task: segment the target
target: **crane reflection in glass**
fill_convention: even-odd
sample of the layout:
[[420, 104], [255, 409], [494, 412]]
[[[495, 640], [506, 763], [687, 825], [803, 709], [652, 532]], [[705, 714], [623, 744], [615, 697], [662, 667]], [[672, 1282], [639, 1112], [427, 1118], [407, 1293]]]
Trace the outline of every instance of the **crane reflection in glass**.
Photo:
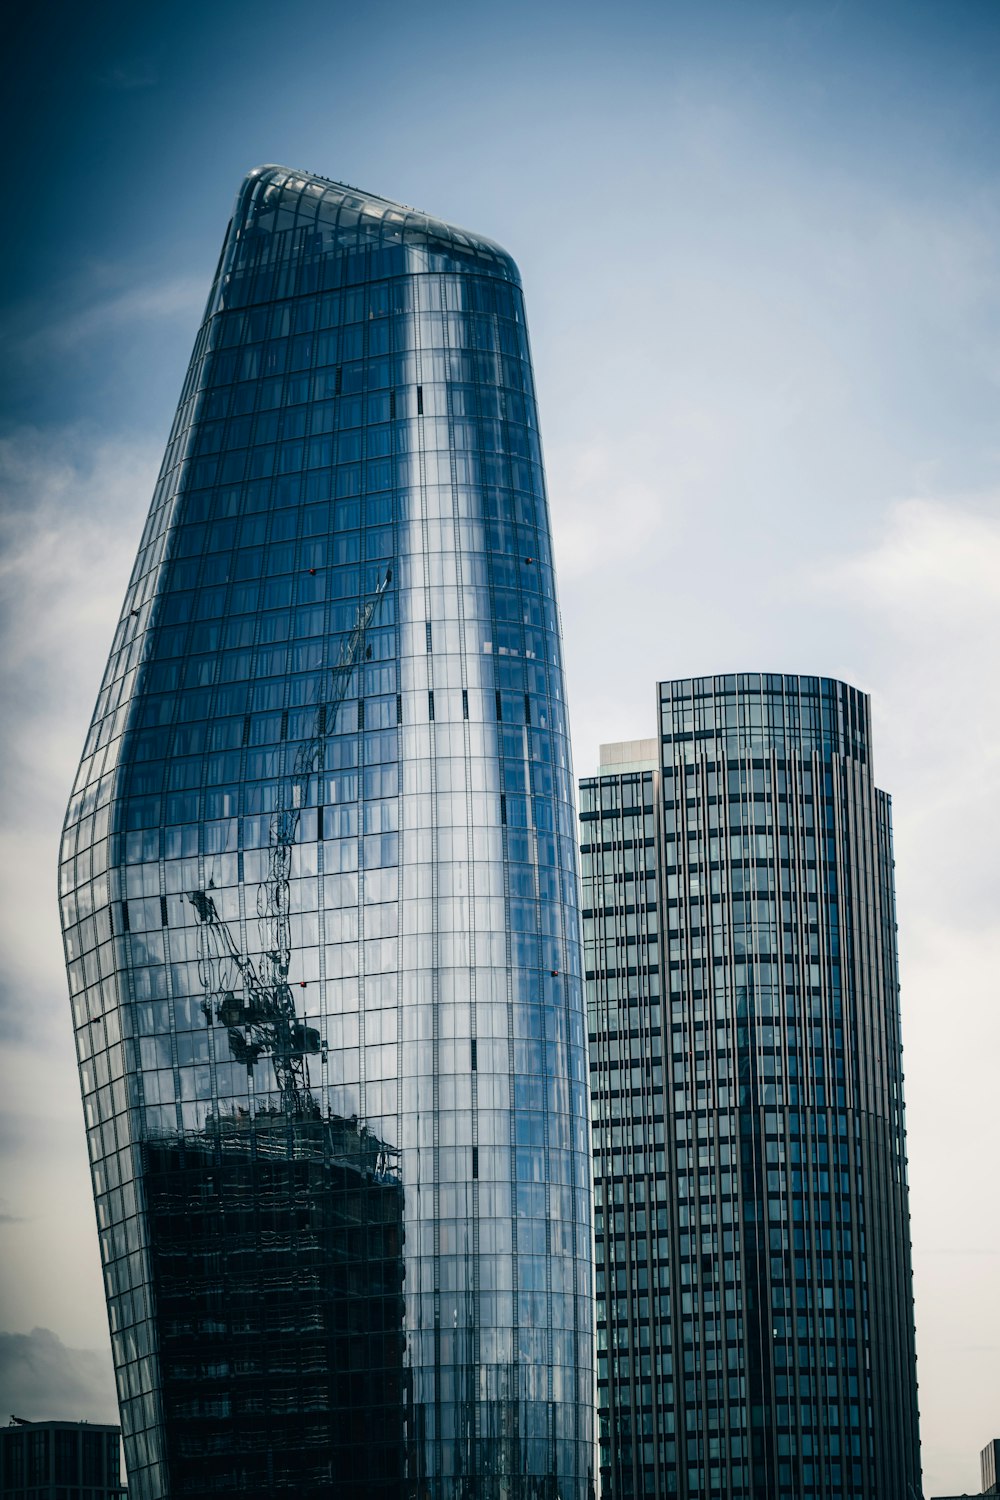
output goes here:
[[185, 383], [66, 820], [59, 870], [63, 925], [130, 1485], [138, 1500], [237, 1492], [252, 1496], [587, 1497], [592, 1493], [592, 1315], [589, 1133], [571, 769], [549, 527], [521, 285], [515, 265], [497, 245], [365, 192], [270, 166], [251, 173], [241, 187]]

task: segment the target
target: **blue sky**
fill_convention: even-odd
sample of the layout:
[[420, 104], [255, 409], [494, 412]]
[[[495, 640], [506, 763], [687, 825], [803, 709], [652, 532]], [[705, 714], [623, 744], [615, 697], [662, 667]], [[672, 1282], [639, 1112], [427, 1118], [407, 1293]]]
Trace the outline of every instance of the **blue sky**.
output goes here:
[[993, 3], [590, 3], [286, 5], [17, 5], [5, 37], [6, 226], [0, 278], [6, 386], [0, 413], [3, 807], [0, 919], [9, 953], [0, 982], [0, 1032], [6, 1038], [0, 1218], [0, 1402], [25, 1389], [107, 1413], [106, 1334], [53, 894], [57, 829], [234, 193], [248, 167], [274, 160], [355, 183], [491, 235], [515, 254], [525, 281], [551, 493], [578, 771], [594, 768], [598, 741], [651, 734], [657, 678], [753, 668], [838, 674], [873, 693], [877, 778], [894, 796], [925, 1484], [929, 1495], [976, 1486], [978, 1449], [996, 1432], [1000, 1398], [1000, 1202], [983, 1188], [997, 1173], [996, 1060], [1000, 1052], [996, 867], [1000, 526], [1000, 89], [1000, 7]]

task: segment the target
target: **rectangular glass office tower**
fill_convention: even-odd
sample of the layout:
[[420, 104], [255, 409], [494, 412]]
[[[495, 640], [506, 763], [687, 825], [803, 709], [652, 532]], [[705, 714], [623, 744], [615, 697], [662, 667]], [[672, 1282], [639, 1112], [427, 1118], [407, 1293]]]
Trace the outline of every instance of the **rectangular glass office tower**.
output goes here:
[[205, 1496], [574, 1497], [591, 1492], [592, 1313], [589, 1133], [570, 758], [549, 528], [522, 295], [516, 266], [496, 245], [364, 192], [269, 166], [251, 173], [241, 188], [185, 384], [68, 812], [60, 873], [63, 924], [130, 1484], [135, 1500]]
[[602, 1495], [616, 1499], [672, 1495], [697, 1500], [906, 1500], [920, 1485], [890, 808], [872, 777], [869, 700], [863, 693], [830, 679], [746, 673], [660, 683], [656, 739], [603, 748], [600, 773], [581, 782], [584, 931], [594, 1130], [598, 1360]]

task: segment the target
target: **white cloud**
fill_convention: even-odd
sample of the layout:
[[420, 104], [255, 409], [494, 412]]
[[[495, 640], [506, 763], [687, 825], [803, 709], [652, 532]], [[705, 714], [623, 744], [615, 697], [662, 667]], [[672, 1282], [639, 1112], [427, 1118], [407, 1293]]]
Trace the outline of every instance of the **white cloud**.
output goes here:
[[1000, 800], [1000, 588], [1000, 504], [994, 496], [969, 499], [902, 501], [889, 509], [881, 535], [871, 547], [813, 577], [813, 587], [855, 616], [853, 650], [865, 664], [865, 686], [872, 690], [877, 781], [893, 794], [919, 1376], [925, 1431], [925, 1483], [929, 1493], [952, 1492], [961, 1473], [967, 1485], [975, 1481], [975, 1456], [995, 1427], [997, 1351], [1000, 1347], [1000, 1202], [991, 1190], [1000, 1149], [996, 1081], [1000, 1044], [1000, 919], [996, 899], [996, 846]]
[[3, 828], [7, 857], [0, 868], [0, 936], [8, 945], [7, 979], [24, 993], [64, 989], [52, 891], [60, 826], [155, 478], [155, 459], [150, 446], [88, 440], [86, 434], [66, 433], [54, 440], [28, 430], [0, 442], [0, 493], [3, 519], [0, 525], [0, 616], [6, 646], [0, 670], [0, 701], [4, 708], [0, 781], [4, 796]]
[[[174, 333], [188, 327], [193, 334], [205, 304], [207, 289], [203, 275], [171, 274], [135, 285], [133, 270], [112, 261], [90, 263], [64, 281], [50, 286], [43, 299], [29, 298], [12, 306], [7, 316], [6, 353], [12, 370], [19, 369], [32, 380], [41, 376], [50, 387], [55, 369], [64, 381], [71, 371], [89, 382], [98, 371], [102, 379], [112, 375], [129, 345], [151, 351], [166, 338], [172, 352]], [[22, 428], [12, 439], [18, 449], [24, 446], [26, 435]]]
[[[203, 276], [174, 276], [149, 284], [105, 291], [98, 285], [91, 288], [89, 294], [79, 294], [84, 305], [46, 324], [23, 340], [22, 347], [26, 352], [50, 355], [75, 350], [91, 343], [95, 338], [132, 329], [137, 324], [177, 319], [194, 322], [205, 304], [206, 288]], [[115, 275], [113, 268], [104, 271], [99, 278], [100, 284]]]
[[13, 1413], [28, 1420], [61, 1420], [118, 1423], [118, 1412], [110, 1351], [67, 1347], [49, 1328], [35, 1327], [27, 1334], [0, 1332], [0, 1412]]
[[667, 511], [661, 493], [643, 478], [636, 477], [634, 468], [621, 468], [615, 448], [597, 441], [553, 456], [550, 465], [559, 499], [554, 505], [559, 515], [556, 564], [561, 578], [572, 579], [588, 575], [609, 562], [617, 562], [641, 554], [643, 547], [658, 546]]
[[65, 1336], [92, 1343], [104, 1336], [104, 1312], [56, 898], [56, 871], [61, 824], [155, 478], [157, 457], [151, 444], [108, 442], [76, 430], [49, 435], [23, 429], [0, 444], [0, 618], [6, 647], [0, 662], [0, 831], [6, 856], [0, 864], [0, 939], [6, 956], [0, 984], [0, 1027], [5, 1039], [0, 1062], [0, 1164], [6, 1197], [0, 1229], [4, 1275], [0, 1283], [0, 1326], [28, 1320], [56, 1328]]
[[1000, 784], [1000, 697], [995, 690], [1000, 665], [1000, 501], [987, 495], [972, 501], [908, 500], [891, 507], [882, 534], [871, 548], [830, 568], [817, 582], [856, 616], [855, 649], [866, 656], [866, 685], [875, 688], [877, 778], [896, 794], [897, 840], [912, 861], [912, 886], [940, 915], [945, 913], [961, 927], [990, 918], [996, 909], [989, 875], [995, 867], [995, 812]]
[[898, 502], [890, 511], [884, 534], [878, 545], [842, 565], [835, 578], [854, 587], [874, 607], [881, 606], [896, 616], [897, 628], [908, 633], [916, 627], [930, 641], [934, 632], [941, 646], [951, 645], [937, 634], [942, 627], [953, 632], [997, 622], [997, 582], [1000, 559], [1000, 503], [986, 495], [977, 507], [968, 503], [915, 499]]

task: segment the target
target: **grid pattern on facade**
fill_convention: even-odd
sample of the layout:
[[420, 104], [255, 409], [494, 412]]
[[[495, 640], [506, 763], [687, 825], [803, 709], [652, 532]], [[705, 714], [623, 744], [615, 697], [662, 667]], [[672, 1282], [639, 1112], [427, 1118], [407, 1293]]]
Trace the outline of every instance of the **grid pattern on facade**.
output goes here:
[[61, 1421], [27, 1421], [12, 1417], [10, 1425], [0, 1428], [0, 1500], [124, 1500], [125, 1492], [120, 1481], [120, 1428], [108, 1425]]
[[665, 1147], [664, 1043], [656, 840], [658, 775], [649, 771], [608, 775], [582, 784], [581, 801], [585, 952], [588, 974], [600, 973], [601, 983], [588, 985], [594, 1155], [598, 1371], [601, 1471], [606, 1491], [624, 1495], [670, 1493], [677, 1485], [667, 1163]]
[[363, 193], [275, 169], [261, 169], [242, 188], [182, 395], [66, 820], [60, 874], [62, 916], [130, 1483], [139, 1500], [237, 1484], [242, 1494], [326, 1494], [334, 1468], [352, 1495], [585, 1495], [591, 1459], [591, 1229], [588, 1122], [571, 775], [549, 531], [522, 297], [514, 263], [495, 246]]
[[[581, 784], [585, 944], [595, 1124], [595, 1184], [606, 1237], [597, 1239], [599, 1386], [604, 1491], [615, 1497], [669, 1493], [723, 1500], [869, 1500], [919, 1485], [919, 1474], [889, 803], [871, 782], [868, 702], [862, 693], [828, 680], [750, 674], [664, 683], [659, 690], [661, 764], [643, 777], [606, 772]], [[664, 1177], [664, 1296], [640, 1305], [638, 1287], [624, 1276], [625, 1302], [611, 1296], [612, 1266], [642, 1255], [636, 1193], [648, 1199], [649, 1118]], [[614, 903], [638, 856], [625, 830], [640, 781], [658, 812], [643, 860], [656, 868], [659, 973], [639, 962], [638, 927], [650, 921]], [[615, 1076], [627, 1020], [631, 1049], [649, 1060]]]

